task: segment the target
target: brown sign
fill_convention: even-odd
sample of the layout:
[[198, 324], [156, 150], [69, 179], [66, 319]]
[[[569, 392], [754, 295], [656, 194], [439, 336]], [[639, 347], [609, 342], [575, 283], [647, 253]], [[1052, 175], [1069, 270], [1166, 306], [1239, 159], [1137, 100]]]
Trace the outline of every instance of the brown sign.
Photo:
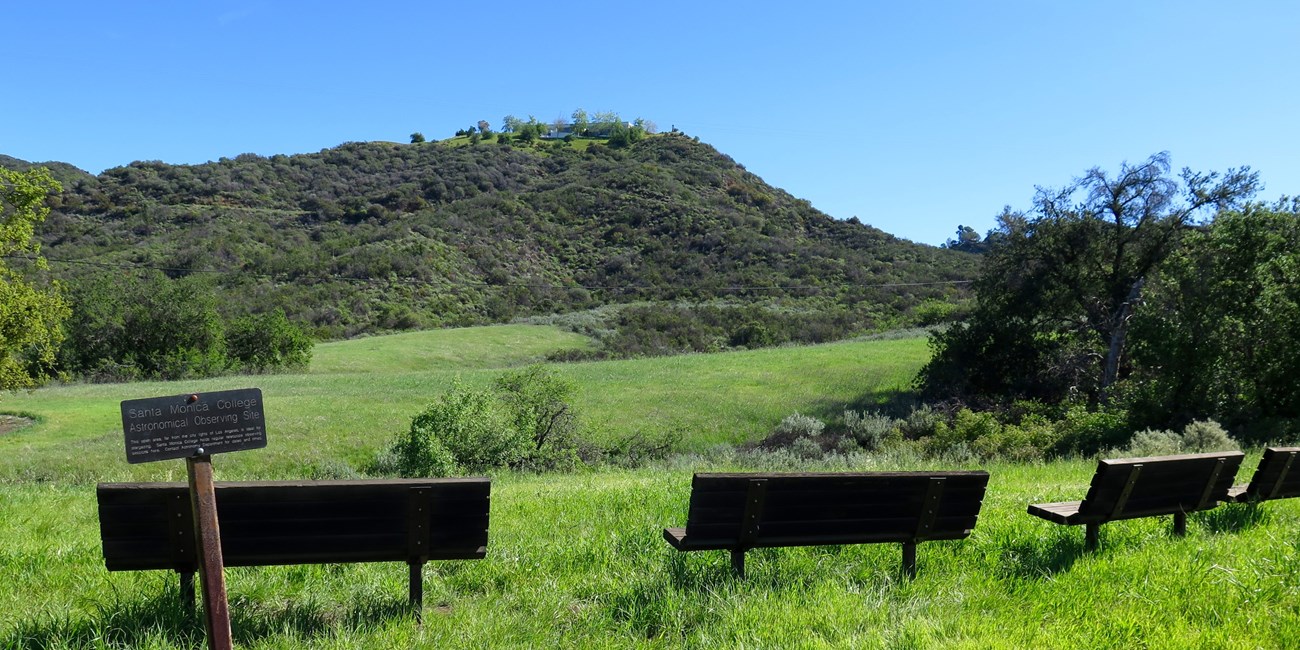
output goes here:
[[263, 398], [259, 388], [244, 389], [121, 401], [121, 412], [126, 444], [126, 455], [128, 463], [138, 463], [259, 448], [266, 447]]

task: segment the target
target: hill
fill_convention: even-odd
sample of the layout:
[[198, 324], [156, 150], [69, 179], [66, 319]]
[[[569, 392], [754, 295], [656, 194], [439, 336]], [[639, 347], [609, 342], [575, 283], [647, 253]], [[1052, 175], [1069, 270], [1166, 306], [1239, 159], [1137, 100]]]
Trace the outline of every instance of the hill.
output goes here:
[[[886, 285], [947, 282], [972, 277], [974, 257], [905, 241], [858, 222], [835, 220], [762, 180], [710, 146], [679, 134], [664, 134], [621, 149], [598, 143], [579, 149], [560, 142], [533, 145], [349, 143], [313, 154], [261, 156], [248, 154], [199, 165], [136, 162], [92, 176], [68, 166], [58, 169], [65, 186], [40, 234], [55, 273], [75, 283], [86, 276], [146, 267], [164, 270], [169, 276], [210, 275], [222, 294], [222, 308], [229, 317], [281, 307], [320, 336], [331, 338], [370, 332], [508, 321], [517, 317], [644, 301], [725, 301], [840, 314], [843, 331], [867, 329], [903, 318], [926, 298], [951, 298], [958, 290], [947, 284], [899, 287]], [[11, 157], [0, 164], [25, 165]]]

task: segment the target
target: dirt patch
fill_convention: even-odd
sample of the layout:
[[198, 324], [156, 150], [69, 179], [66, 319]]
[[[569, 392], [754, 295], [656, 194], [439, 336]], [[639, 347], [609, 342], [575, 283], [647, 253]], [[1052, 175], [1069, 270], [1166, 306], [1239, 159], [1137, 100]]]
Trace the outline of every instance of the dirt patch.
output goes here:
[[20, 416], [0, 414], [0, 436], [6, 435], [17, 431], [27, 427], [35, 423], [32, 419]]

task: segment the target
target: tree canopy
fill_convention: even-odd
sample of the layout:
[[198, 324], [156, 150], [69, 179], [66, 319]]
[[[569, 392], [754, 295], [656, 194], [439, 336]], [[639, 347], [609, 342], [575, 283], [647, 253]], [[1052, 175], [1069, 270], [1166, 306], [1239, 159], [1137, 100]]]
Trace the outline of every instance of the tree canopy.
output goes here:
[[1075, 395], [1095, 403], [1108, 401], [1113, 383], [1130, 369], [1127, 357], [1129, 324], [1142, 299], [1145, 284], [1206, 210], [1233, 208], [1254, 194], [1258, 177], [1247, 166], [1220, 174], [1183, 170], [1178, 180], [1171, 176], [1168, 153], [1160, 153], [1137, 165], [1122, 164], [1115, 177], [1096, 167], [1061, 189], [1039, 188], [1031, 214], [1003, 210], [985, 264], [974, 286], [976, 304], [967, 322], [934, 336], [935, 358], [921, 371], [920, 384], [931, 397], [954, 397], [968, 401], [1005, 401], [1020, 398], [1039, 398], [1055, 402]]
[[63, 189], [45, 168], [34, 168], [21, 172], [0, 168], [0, 389], [26, 388], [42, 383], [62, 340], [61, 324], [70, 311], [54, 286], [43, 290], [31, 284], [6, 262], [10, 257], [26, 254], [35, 260], [32, 268], [43, 269], [39, 243], [33, 239], [34, 229], [48, 214], [47, 197]]

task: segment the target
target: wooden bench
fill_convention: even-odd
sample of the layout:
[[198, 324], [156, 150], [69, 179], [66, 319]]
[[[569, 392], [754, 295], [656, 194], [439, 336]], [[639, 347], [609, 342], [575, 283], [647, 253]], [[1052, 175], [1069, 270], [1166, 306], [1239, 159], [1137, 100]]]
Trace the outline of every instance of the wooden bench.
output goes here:
[[1300, 497], [1300, 461], [1296, 460], [1300, 452], [1300, 447], [1273, 447], [1266, 448], [1258, 466], [1248, 485], [1231, 487], [1228, 494], [1229, 500], [1237, 502], [1250, 503], [1274, 499]]
[[1214, 508], [1220, 501], [1228, 501], [1228, 491], [1244, 456], [1241, 452], [1218, 452], [1172, 456], [1100, 460], [1084, 500], [1028, 505], [1028, 513], [1059, 524], [1085, 526], [1085, 549], [1092, 550], [1098, 546], [1099, 526], [1109, 521], [1166, 515], [1174, 516], [1173, 533], [1179, 536], [1186, 533], [1186, 513]]
[[730, 550], [734, 571], [743, 578], [745, 552], [751, 548], [901, 542], [903, 550], [902, 572], [911, 578], [916, 573], [915, 549], [917, 542], [966, 538], [974, 529], [989, 478], [987, 471], [960, 471], [956, 472], [901, 472], [809, 474], [699, 473], [694, 475], [686, 527], [664, 529], [664, 538], [679, 551]]
[[[217, 482], [215, 488], [223, 557], [225, 566], [248, 566], [401, 561], [409, 564], [410, 602], [418, 611], [422, 604], [422, 567], [427, 560], [480, 559], [485, 556], [488, 531], [490, 481], [486, 478], [457, 478], [307, 482]], [[181, 574], [181, 599], [192, 608], [194, 601], [194, 574], [197, 568], [196, 539], [187, 483], [100, 483], [97, 492], [104, 559], [109, 571], [171, 569]]]

